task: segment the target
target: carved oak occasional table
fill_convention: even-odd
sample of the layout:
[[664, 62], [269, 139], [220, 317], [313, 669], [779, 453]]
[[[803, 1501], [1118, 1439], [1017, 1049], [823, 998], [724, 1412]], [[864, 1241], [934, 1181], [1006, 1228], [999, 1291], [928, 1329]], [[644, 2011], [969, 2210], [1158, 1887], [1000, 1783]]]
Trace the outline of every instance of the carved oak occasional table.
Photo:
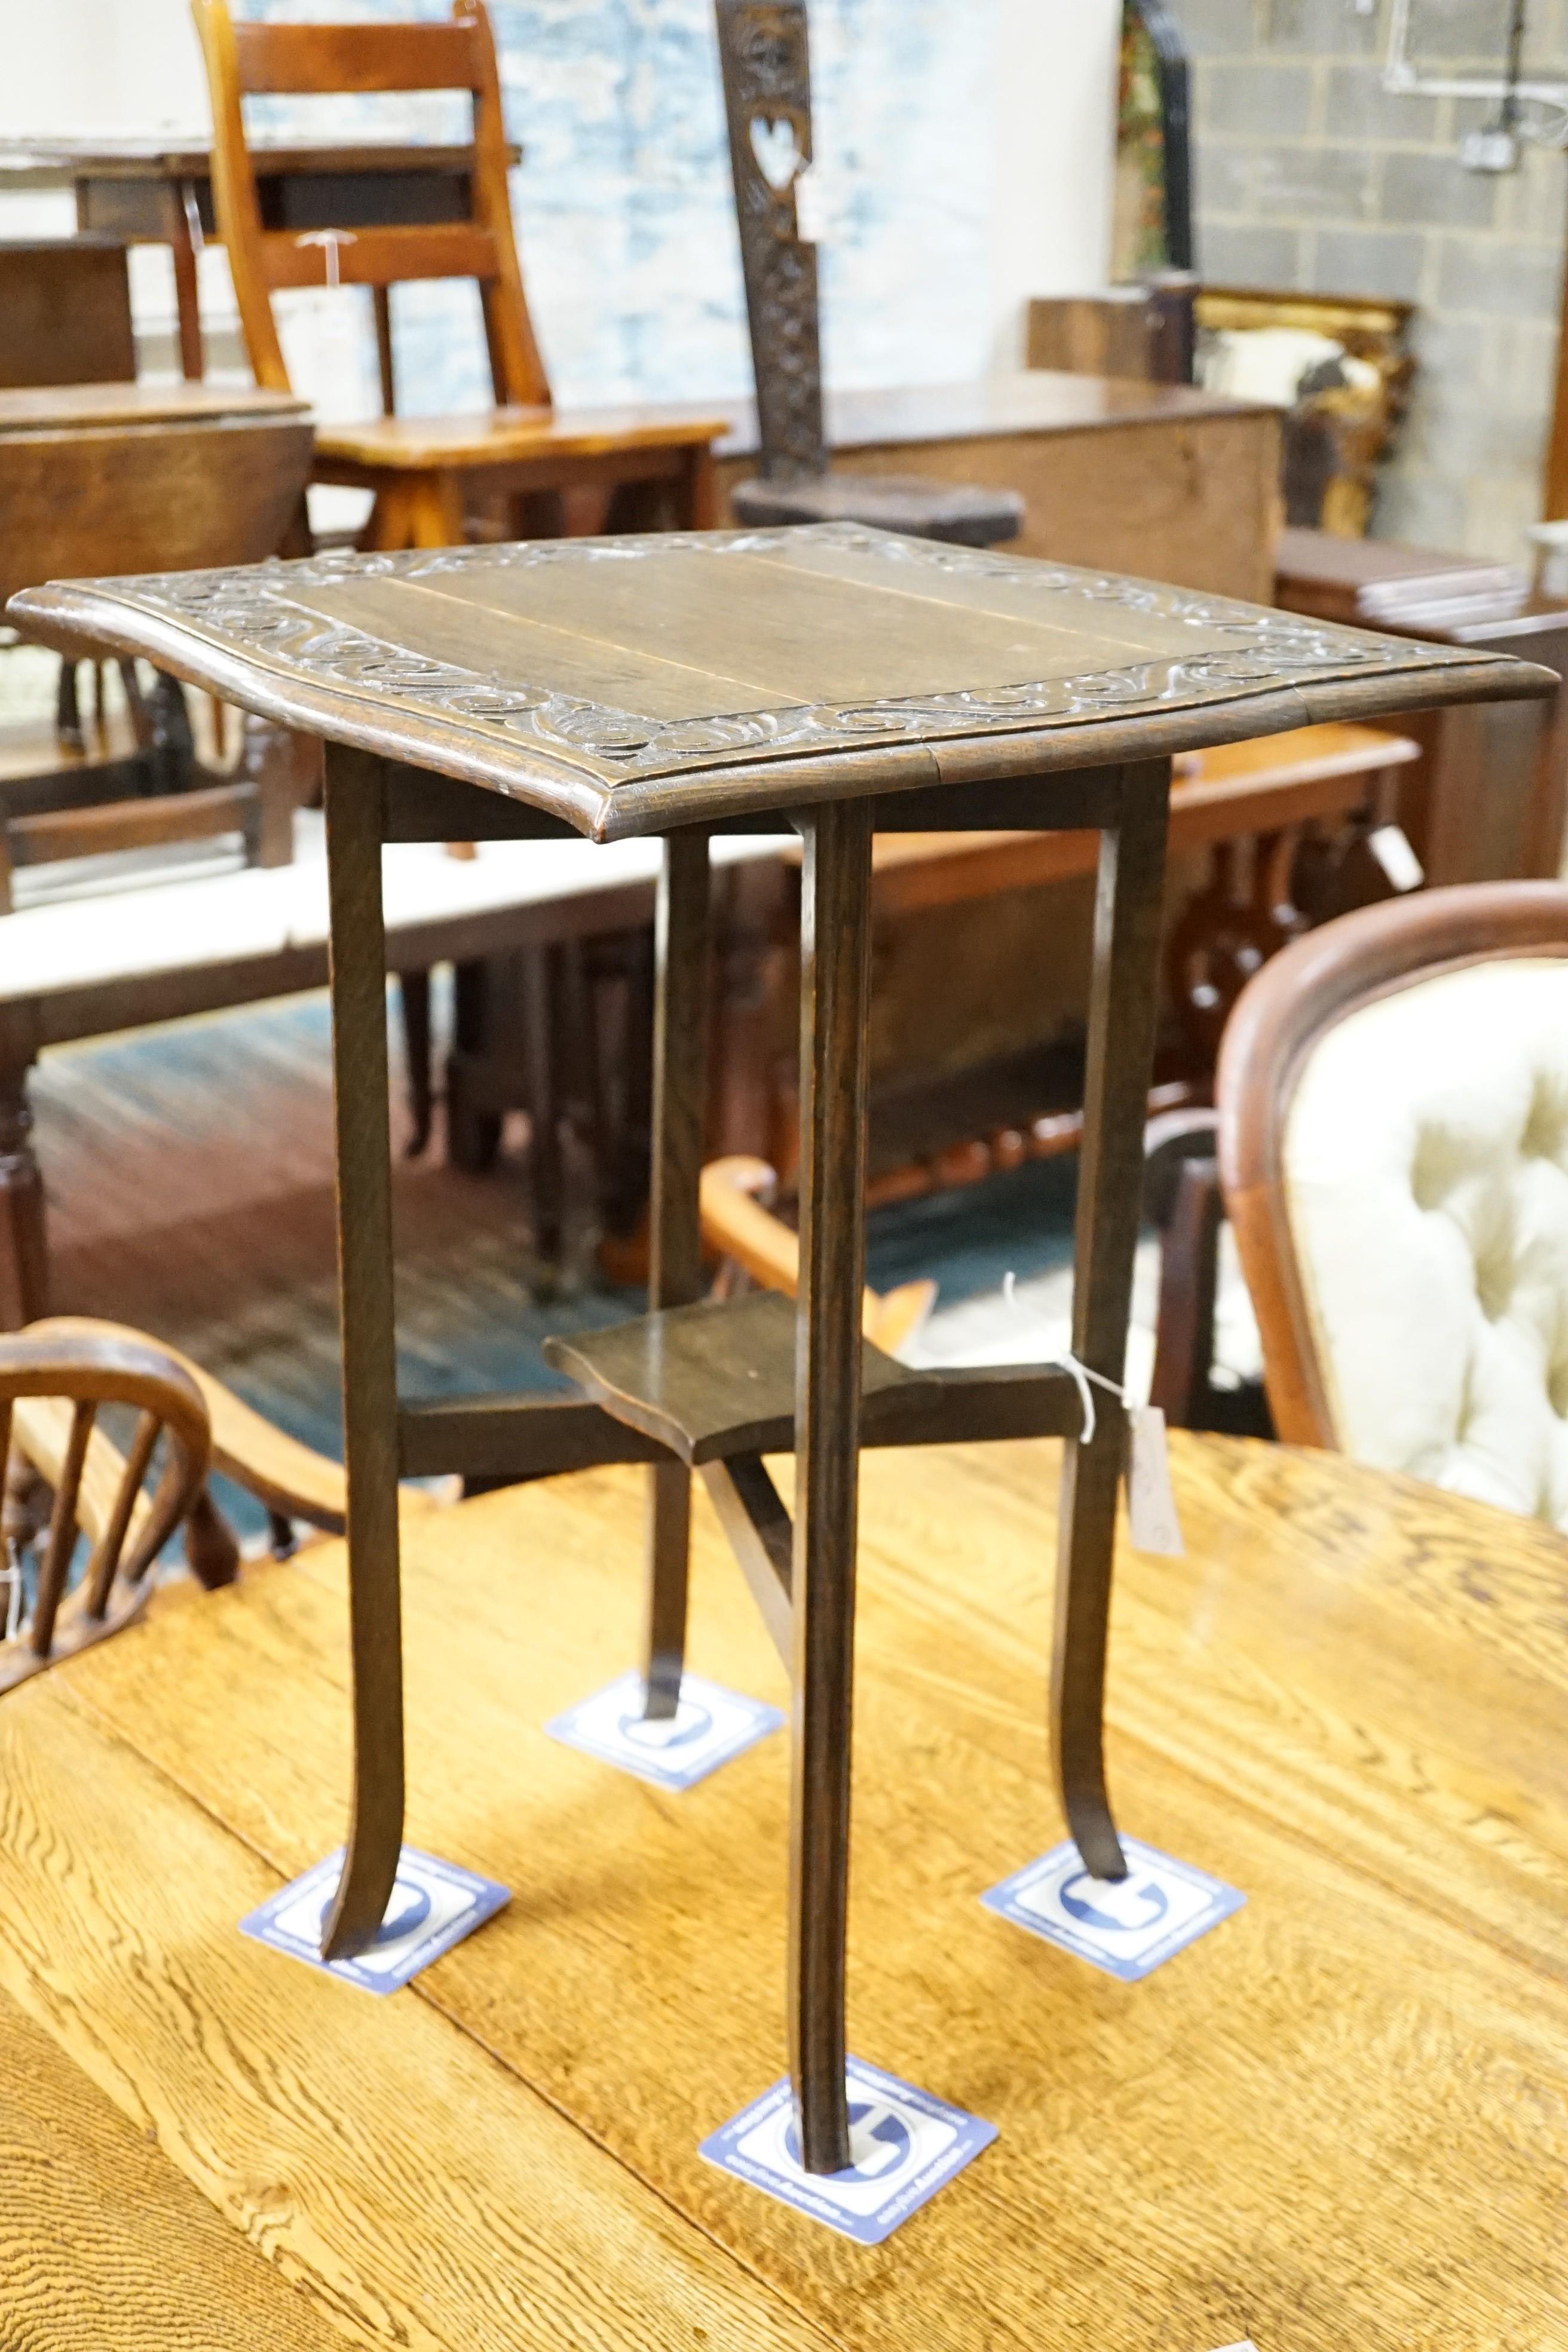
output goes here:
[[[1330, 626], [1179, 591], [831, 524], [802, 530], [547, 542], [298, 562], [30, 590], [10, 609], [32, 637], [133, 652], [262, 716], [325, 738], [355, 1774], [348, 1856], [324, 1939], [331, 1956], [363, 1948], [382, 1920], [401, 1846], [404, 1786], [396, 1486], [399, 1474], [537, 1475], [615, 1460], [649, 1463], [647, 1709], [672, 1715], [682, 1673], [691, 1470], [700, 1471], [794, 1683], [789, 2028], [805, 2165], [825, 2172], [848, 2162], [843, 2017], [858, 1446], [1051, 1433], [1066, 1439], [1050, 1717], [1054, 1766], [1073, 1837], [1096, 1875], [1125, 1874], [1102, 1770], [1101, 1712], [1116, 1498], [1127, 1423], [1107, 1398], [1086, 1438], [1075, 1378], [1060, 1366], [917, 1373], [862, 1345], [869, 851], [873, 830], [1098, 828], [1101, 835], [1072, 1339], [1078, 1360], [1112, 1383], [1121, 1376], [1140, 1203], [1141, 1136], [1152, 1049], [1171, 755], [1321, 719], [1550, 691], [1556, 680], [1524, 665]], [[395, 1386], [381, 845], [385, 841], [551, 837], [571, 830], [598, 841], [660, 834], [651, 1311], [638, 1322], [553, 1349], [576, 1393], [400, 1406]], [[801, 1295], [698, 1303], [710, 835], [784, 826], [803, 835]], [[762, 1458], [795, 1448], [794, 1527]]]

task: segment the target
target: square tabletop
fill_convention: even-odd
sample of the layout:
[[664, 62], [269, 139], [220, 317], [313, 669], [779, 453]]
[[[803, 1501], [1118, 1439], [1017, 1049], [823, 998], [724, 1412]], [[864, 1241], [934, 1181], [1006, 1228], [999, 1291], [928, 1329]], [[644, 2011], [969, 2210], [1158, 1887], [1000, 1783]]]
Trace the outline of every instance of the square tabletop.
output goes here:
[[602, 840], [935, 783], [982, 783], [1159, 757], [1321, 720], [1554, 691], [1555, 675], [1506, 659], [1363, 632], [1175, 588], [837, 524], [805, 528], [556, 541], [376, 555], [328, 555], [235, 570], [46, 585], [14, 599], [8, 616], [27, 634], [70, 652], [97, 646], [149, 656], [177, 676], [286, 725], [513, 795]]

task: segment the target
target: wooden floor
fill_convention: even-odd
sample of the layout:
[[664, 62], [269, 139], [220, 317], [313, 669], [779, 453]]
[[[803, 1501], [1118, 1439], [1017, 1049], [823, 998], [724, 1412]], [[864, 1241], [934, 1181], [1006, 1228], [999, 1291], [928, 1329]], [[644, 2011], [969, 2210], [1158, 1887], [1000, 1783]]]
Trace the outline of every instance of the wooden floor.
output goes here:
[[[161, 1592], [146, 1622], [0, 1706], [0, 1987], [207, 2202], [157, 2221], [222, 2301], [226, 2269], [204, 2251], [212, 2207], [254, 2248], [251, 2284], [289, 2283], [293, 2334], [238, 2315], [191, 2345], [342, 2340], [440, 2352], [750, 2352], [756, 2346], [869, 2352], [1212, 2352], [1248, 2336], [1262, 2352], [1550, 2352], [1568, 2342], [1568, 1546], [1544, 1530], [1322, 1457], [1186, 1438], [1175, 1449], [1186, 1559], [1123, 1558], [1113, 1643], [1111, 1777], [1126, 1828], [1244, 1889], [1247, 1907], [1140, 1985], [1121, 1985], [994, 1918], [978, 1896], [1062, 1833], [1045, 1771], [1043, 1704], [1055, 1448], [1042, 1444], [866, 1457], [850, 2026], [856, 2053], [989, 2119], [997, 2142], [879, 2249], [857, 2248], [700, 2162], [697, 2144], [781, 2073], [787, 1745], [771, 1738], [685, 1796], [669, 1797], [545, 1739], [542, 1724], [635, 1654], [640, 1492], [634, 1474], [609, 1471], [484, 1498], [406, 1530], [413, 1842], [510, 1884], [510, 1906], [404, 1992], [378, 2001], [241, 1939], [234, 1923], [339, 1840], [347, 1773], [342, 1559], [328, 1546], [212, 1597]], [[699, 1521], [693, 1664], [763, 1698], [784, 1698], [778, 1665], [704, 1507]], [[0, 2096], [0, 2344], [42, 2352], [153, 2339], [98, 2333], [35, 2290], [26, 2333], [6, 2310], [5, 2220], [26, 2160]], [[91, 2159], [118, 2196], [117, 2119], [103, 2107]]]

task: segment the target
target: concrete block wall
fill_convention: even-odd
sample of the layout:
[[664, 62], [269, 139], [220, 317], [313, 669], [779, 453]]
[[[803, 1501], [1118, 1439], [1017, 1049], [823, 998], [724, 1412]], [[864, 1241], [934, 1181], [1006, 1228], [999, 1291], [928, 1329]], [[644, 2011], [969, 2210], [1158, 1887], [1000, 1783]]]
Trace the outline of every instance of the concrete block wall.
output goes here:
[[[1402, 297], [1420, 305], [1413, 333], [1419, 374], [1396, 457], [1384, 468], [1373, 528], [1378, 535], [1521, 560], [1526, 526], [1539, 518], [1541, 473], [1555, 362], [1568, 206], [1568, 155], [1527, 145], [1518, 173], [1494, 177], [1466, 173], [1457, 158], [1460, 133], [1489, 111], [1479, 102], [1388, 95], [1380, 84], [1386, 9], [1367, 16], [1346, 0], [1175, 0], [1194, 58], [1199, 268], [1211, 281]], [[1417, 0], [1418, 60], [1443, 73], [1495, 71], [1503, 48], [1504, 0]], [[1527, 68], [1568, 80], [1568, 0], [1532, 0]]]

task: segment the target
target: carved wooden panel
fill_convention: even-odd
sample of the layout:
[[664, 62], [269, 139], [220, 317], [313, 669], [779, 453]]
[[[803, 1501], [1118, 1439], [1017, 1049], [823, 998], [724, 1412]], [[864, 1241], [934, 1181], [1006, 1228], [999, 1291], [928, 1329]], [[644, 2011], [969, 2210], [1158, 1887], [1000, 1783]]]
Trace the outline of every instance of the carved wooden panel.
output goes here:
[[826, 464], [820, 370], [816, 248], [800, 238], [795, 186], [813, 153], [807, 18], [805, 0], [714, 0], [758, 403], [763, 478], [782, 480], [821, 475]]

